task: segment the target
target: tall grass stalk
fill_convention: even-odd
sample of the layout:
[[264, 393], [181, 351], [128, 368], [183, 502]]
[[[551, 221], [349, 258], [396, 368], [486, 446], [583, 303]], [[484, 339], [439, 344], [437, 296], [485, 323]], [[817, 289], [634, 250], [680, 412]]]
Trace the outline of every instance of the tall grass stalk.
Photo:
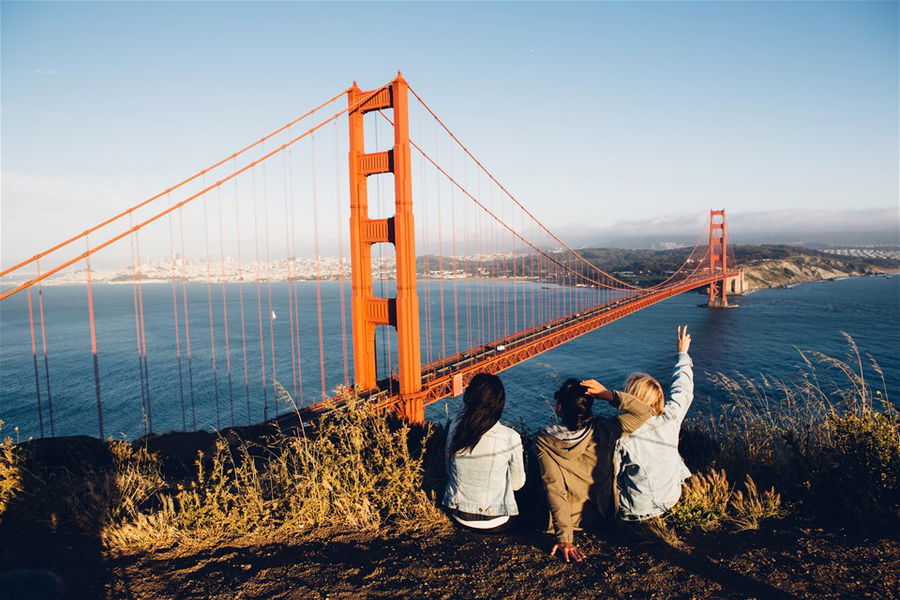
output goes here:
[[802, 365], [796, 377], [788, 382], [764, 376], [751, 379], [741, 375], [710, 375], [729, 401], [729, 408], [719, 417], [687, 423], [683, 432], [681, 450], [693, 469], [721, 468], [739, 477], [749, 475], [768, 485], [773, 485], [806, 508], [832, 519], [875, 522], [896, 519], [900, 514], [900, 427], [897, 409], [890, 400], [882, 369], [872, 357], [868, 356], [869, 368], [880, 377], [880, 389], [873, 389], [866, 377], [866, 365], [855, 342], [844, 333], [849, 347], [848, 358], [840, 359], [813, 351], [800, 351]]

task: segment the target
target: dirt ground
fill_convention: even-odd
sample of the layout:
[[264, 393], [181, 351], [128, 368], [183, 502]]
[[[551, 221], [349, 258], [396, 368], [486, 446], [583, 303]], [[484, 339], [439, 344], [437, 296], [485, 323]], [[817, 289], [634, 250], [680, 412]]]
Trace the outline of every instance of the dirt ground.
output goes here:
[[850, 533], [829, 532], [783, 521], [759, 531], [695, 535], [678, 549], [630, 530], [606, 535], [579, 534], [589, 558], [572, 565], [547, 555], [552, 541], [547, 536], [523, 531], [491, 537], [456, 531], [433, 537], [345, 535], [297, 543], [285, 540], [247, 545], [229, 545], [194, 553], [173, 550], [137, 557], [122, 557], [104, 561], [105, 599], [364, 599], [397, 598], [547, 600], [577, 598], [640, 598], [683, 599], [896, 598], [900, 589], [900, 545], [895, 540], [854, 538]]

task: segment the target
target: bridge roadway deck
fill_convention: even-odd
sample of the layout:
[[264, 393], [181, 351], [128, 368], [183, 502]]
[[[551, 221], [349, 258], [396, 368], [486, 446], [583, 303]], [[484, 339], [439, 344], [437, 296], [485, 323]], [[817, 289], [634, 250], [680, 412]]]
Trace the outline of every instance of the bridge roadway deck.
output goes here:
[[[423, 366], [422, 374], [424, 403], [428, 404], [454, 395], [453, 378], [458, 375], [464, 388], [476, 373], [498, 373], [535, 356], [614, 321], [679, 294], [693, 290], [735, 275], [735, 271], [724, 275], [708, 276], [689, 279], [669, 287], [654, 291], [648, 291], [553, 320], [535, 327], [467, 350]], [[378, 389], [357, 391], [361, 397], [374, 403], [379, 408], [392, 406], [400, 401], [396, 379], [380, 380]], [[301, 415], [310, 416], [341, 406], [341, 397], [333, 397], [300, 409]], [[275, 418], [280, 425], [288, 425], [297, 417], [292, 413]]]

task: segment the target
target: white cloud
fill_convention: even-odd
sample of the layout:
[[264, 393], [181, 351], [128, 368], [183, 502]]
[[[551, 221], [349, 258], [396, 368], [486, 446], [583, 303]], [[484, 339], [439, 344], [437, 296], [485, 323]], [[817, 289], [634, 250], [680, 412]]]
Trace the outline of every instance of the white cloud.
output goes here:
[[[737, 243], [821, 243], [863, 242], [870, 236], [873, 243], [900, 243], [900, 206], [884, 208], [810, 211], [798, 209], [726, 213], [731, 239]], [[671, 241], [691, 243], [706, 230], [707, 214], [672, 213], [649, 219], [618, 222], [607, 228], [593, 228], [577, 225], [563, 228], [560, 232], [564, 239], [571, 239], [579, 245], [600, 246], [608, 245], [649, 246]]]

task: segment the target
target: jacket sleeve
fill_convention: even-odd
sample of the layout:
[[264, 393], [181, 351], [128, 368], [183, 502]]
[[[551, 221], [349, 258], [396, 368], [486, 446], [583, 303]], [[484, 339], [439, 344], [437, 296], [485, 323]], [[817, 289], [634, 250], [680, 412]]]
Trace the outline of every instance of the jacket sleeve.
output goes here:
[[523, 448], [520, 434], [514, 431], [509, 463], [509, 481], [511, 486], [514, 491], [521, 489], [524, 485], [526, 480], [526, 474], [524, 469]]
[[668, 420], [683, 420], [693, 400], [694, 394], [692, 363], [690, 356], [685, 352], [678, 355], [669, 392], [669, 398], [666, 402], [663, 417]]
[[629, 434], [637, 430], [652, 414], [652, 410], [651, 406], [643, 402], [633, 395], [617, 391], [615, 394], [615, 400], [612, 405], [617, 406], [622, 412], [614, 417], [617, 427], [619, 435], [624, 435]]
[[574, 539], [574, 528], [572, 522], [572, 511], [569, 505], [565, 484], [560, 467], [554, 460], [551, 453], [547, 449], [546, 442], [543, 438], [543, 434], [539, 433], [536, 439], [537, 456], [541, 472], [542, 479], [548, 502], [551, 517], [558, 542], [563, 543], [572, 543]]

